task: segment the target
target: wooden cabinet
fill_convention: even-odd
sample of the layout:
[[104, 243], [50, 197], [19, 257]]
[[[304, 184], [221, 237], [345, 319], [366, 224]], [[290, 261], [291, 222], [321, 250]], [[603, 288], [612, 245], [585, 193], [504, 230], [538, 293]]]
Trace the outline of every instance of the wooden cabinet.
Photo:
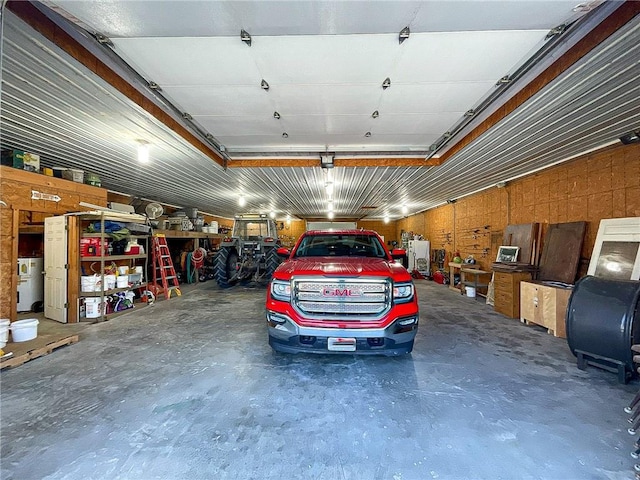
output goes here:
[[553, 333], [556, 337], [566, 338], [565, 323], [565, 318], [567, 306], [572, 290], [571, 288], [564, 288], [559, 286], [546, 284], [542, 282], [523, 282], [520, 285], [521, 293], [520, 320], [525, 323], [534, 323], [547, 328], [549, 333]]
[[504, 272], [494, 271], [494, 310], [511, 318], [519, 318], [520, 314], [520, 282], [532, 280], [531, 273], [527, 272]]

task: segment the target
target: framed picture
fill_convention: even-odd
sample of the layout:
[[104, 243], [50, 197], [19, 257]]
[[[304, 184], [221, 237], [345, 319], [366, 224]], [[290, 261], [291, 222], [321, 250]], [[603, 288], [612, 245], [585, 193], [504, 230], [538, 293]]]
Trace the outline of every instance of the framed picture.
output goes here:
[[496, 257], [496, 262], [506, 263], [511, 262], [516, 262], [520, 247], [516, 246], [500, 246], [498, 250], [497, 259]]

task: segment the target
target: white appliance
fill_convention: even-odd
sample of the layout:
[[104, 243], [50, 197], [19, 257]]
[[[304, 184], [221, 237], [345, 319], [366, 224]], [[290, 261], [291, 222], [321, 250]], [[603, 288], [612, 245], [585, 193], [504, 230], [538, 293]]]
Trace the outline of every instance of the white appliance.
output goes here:
[[44, 267], [44, 262], [42, 257], [37, 258], [18, 258], [18, 285], [17, 289], [18, 295], [18, 299], [17, 308], [18, 312], [27, 311], [31, 311], [35, 308], [42, 308], [44, 297], [44, 277], [43, 273]]
[[430, 275], [430, 242], [427, 240], [409, 240], [407, 252], [408, 260], [408, 269], [410, 272], [416, 270], [421, 274], [426, 276]]

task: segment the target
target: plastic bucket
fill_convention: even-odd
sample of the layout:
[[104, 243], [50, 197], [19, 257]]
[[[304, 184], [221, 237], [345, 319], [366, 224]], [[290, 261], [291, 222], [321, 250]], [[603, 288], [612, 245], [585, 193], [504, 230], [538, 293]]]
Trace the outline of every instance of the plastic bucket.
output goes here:
[[128, 275], [124, 275], [122, 276], [118, 276], [117, 279], [117, 288], [124, 288], [128, 287], [129, 276]]
[[116, 275], [106, 275], [104, 276], [105, 282], [105, 290], [108, 290], [116, 288]]
[[466, 293], [467, 297], [475, 298], [476, 296], [476, 289], [475, 287], [465, 286]]
[[11, 333], [13, 342], [22, 342], [26, 341], [31, 340], [37, 337], [37, 327], [39, 323], [38, 319], [33, 318], [31, 319], [26, 319], [13, 322], [10, 326]]
[[88, 276], [81, 276], [81, 292], [89, 292], [100, 291], [101, 287], [101, 281], [99, 276], [95, 275]]
[[85, 312], [86, 318], [99, 318], [102, 314], [102, 310], [101, 305], [102, 305], [100, 297], [93, 298], [85, 298]]
[[0, 348], [1, 348], [7, 344], [8, 340], [8, 336], [10, 323], [10, 319], [0, 319]]

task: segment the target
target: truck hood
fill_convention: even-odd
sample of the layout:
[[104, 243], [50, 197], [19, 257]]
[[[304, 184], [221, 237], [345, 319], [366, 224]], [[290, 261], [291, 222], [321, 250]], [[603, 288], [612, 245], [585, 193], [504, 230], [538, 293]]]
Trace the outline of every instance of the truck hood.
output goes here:
[[391, 262], [386, 259], [361, 257], [311, 257], [307, 258], [290, 259], [285, 261], [275, 270], [274, 277], [283, 280], [289, 280], [292, 276], [297, 275], [352, 276], [372, 276], [391, 277], [396, 281], [408, 281], [412, 279], [406, 268], [399, 264]]

